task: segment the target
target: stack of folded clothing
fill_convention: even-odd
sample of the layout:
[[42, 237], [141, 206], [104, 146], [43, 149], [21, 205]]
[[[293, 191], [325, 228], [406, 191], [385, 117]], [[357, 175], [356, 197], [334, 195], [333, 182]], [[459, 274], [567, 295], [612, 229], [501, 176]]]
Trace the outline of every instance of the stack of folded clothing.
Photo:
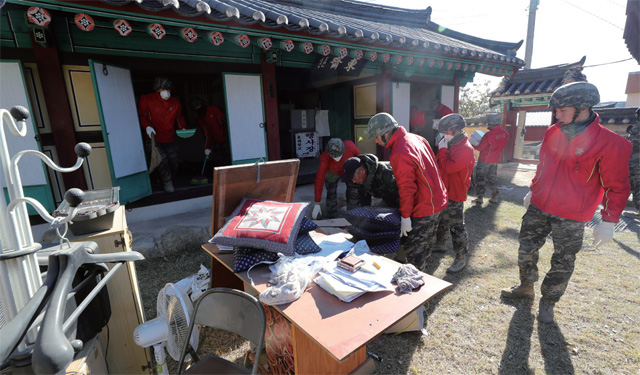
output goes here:
[[309, 231], [316, 229], [318, 225], [304, 216], [308, 208], [308, 203], [295, 202], [291, 203], [244, 198], [240, 204], [228, 219], [226, 223], [209, 242], [234, 247], [234, 272], [243, 271], [258, 263], [265, 262], [276, 262], [279, 258], [279, 253], [291, 257], [294, 253], [305, 254], [317, 252], [321, 250], [309, 235]]
[[400, 244], [400, 226], [401, 218], [399, 210], [394, 208], [365, 206], [357, 208], [349, 211], [345, 213], [345, 217], [352, 225], [346, 229], [354, 237], [354, 241], [365, 240], [373, 253], [384, 254], [397, 252]]

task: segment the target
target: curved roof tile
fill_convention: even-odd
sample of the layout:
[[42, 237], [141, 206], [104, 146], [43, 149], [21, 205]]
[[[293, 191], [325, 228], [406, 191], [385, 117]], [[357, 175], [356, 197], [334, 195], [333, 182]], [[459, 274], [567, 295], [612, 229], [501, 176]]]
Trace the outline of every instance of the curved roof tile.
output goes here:
[[[338, 38], [345, 37], [350, 40], [360, 40], [393, 48], [412, 48], [418, 52], [435, 52], [493, 62], [500, 62], [520, 66], [524, 65], [523, 61], [515, 57], [515, 53], [524, 42], [511, 43], [483, 39], [449, 29], [431, 21], [432, 8], [428, 7], [423, 10], [412, 10], [345, 0], [156, 0], [137, 0], [142, 8], [154, 11], [160, 11], [172, 8], [178, 13], [185, 16], [195, 16], [202, 14], [214, 21], [223, 21], [235, 20], [243, 24], [258, 24], [271, 29], [283, 27], [291, 31], [303, 30], [314, 35], [325, 35]], [[116, 5], [128, 4], [132, 0], [100, 0], [106, 3]]]

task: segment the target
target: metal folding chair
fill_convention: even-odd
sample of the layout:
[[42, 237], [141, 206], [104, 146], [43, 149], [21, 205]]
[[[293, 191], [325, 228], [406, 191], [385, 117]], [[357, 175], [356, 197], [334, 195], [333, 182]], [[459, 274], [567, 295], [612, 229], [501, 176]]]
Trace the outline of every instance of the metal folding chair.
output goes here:
[[[190, 323], [186, 342], [190, 342], [190, 338], [194, 328], [195, 324], [216, 328], [237, 334], [250, 341], [253, 345], [256, 354], [252, 369], [244, 367], [209, 353], [183, 372], [187, 374], [257, 374], [260, 354], [264, 345], [264, 340], [266, 325], [266, 319], [263, 307], [256, 298], [245, 292], [238, 290], [226, 288], [213, 288], [208, 290], [196, 300], [193, 313], [194, 317]], [[183, 374], [182, 370], [189, 345], [184, 346], [179, 361], [178, 373]]]

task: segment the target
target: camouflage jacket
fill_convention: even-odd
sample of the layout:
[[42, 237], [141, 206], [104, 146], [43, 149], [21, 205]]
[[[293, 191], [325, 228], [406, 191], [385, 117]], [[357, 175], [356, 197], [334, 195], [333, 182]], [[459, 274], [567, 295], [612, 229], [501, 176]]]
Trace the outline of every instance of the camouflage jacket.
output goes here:
[[629, 134], [627, 138], [632, 144], [633, 149], [632, 150], [632, 154], [629, 160], [629, 168], [639, 172], [640, 168], [640, 125], [636, 125], [628, 129]]
[[372, 154], [362, 154], [357, 157], [362, 160], [367, 171], [367, 176], [363, 185], [366, 193], [372, 196], [383, 199], [389, 207], [399, 207], [399, 197], [398, 188], [390, 164], [383, 162], [379, 162], [377, 157]]

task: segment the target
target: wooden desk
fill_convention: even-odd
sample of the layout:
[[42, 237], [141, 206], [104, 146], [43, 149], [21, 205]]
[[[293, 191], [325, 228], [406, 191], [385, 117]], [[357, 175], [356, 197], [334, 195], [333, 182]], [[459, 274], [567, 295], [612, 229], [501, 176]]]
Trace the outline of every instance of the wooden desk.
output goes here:
[[[300, 298], [290, 303], [272, 307], [284, 316], [291, 324], [294, 368], [296, 374], [349, 374], [366, 360], [366, 345], [400, 320], [438, 294], [452, 287], [452, 284], [424, 273], [425, 284], [420, 289], [409, 294], [397, 295], [391, 291], [367, 293], [348, 303], [342, 302], [312, 282]], [[253, 269], [250, 275], [256, 285], [252, 286], [245, 272], [238, 274], [233, 273], [233, 254], [220, 254], [215, 244], [204, 244], [202, 248], [211, 255], [211, 287], [230, 287], [238, 289], [251, 288], [260, 293], [268, 287], [269, 269], [265, 266], [260, 266]], [[394, 262], [384, 257], [383, 261]]]

